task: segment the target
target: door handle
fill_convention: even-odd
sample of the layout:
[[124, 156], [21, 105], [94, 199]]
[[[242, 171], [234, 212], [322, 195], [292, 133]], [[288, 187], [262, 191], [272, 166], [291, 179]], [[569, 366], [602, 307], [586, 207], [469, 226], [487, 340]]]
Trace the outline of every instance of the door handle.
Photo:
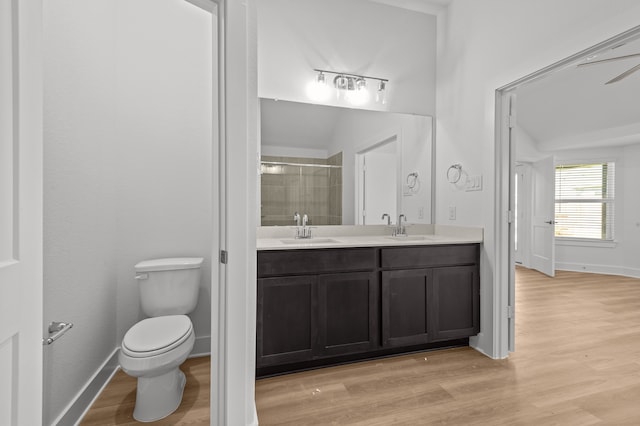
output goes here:
[[548, 220], [550, 221], [545, 221], [545, 223], [552, 225], [554, 225], [556, 222], [553, 220]]

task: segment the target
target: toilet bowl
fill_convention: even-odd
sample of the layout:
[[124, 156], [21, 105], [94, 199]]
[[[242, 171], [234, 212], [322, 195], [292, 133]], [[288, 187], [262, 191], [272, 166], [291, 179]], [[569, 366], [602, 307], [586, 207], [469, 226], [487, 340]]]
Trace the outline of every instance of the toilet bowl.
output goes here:
[[192, 351], [195, 341], [193, 325], [187, 314], [193, 311], [196, 305], [199, 286], [202, 258], [171, 258], [145, 261], [136, 264], [136, 279], [139, 283], [142, 310], [149, 317], [133, 325], [124, 336], [119, 353], [119, 363], [124, 372], [137, 379], [136, 401], [133, 413], [134, 419], [141, 422], [150, 422], [162, 419], [175, 411], [180, 405], [186, 381], [185, 375], [179, 368]]
[[143, 422], [150, 422], [164, 418], [176, 410], [181, 402], [186, 379], [184, 373], [178, 368], [187, 358], [194, 346], [195, 338], [191, 321], [186, 315], [172, 315], [145, 319], [133, 326], [125, 335], [119, 356], [119, 361], [123, 371], [131, 376], [138, 378], [136, 400], [133, 416], [136, 420]]

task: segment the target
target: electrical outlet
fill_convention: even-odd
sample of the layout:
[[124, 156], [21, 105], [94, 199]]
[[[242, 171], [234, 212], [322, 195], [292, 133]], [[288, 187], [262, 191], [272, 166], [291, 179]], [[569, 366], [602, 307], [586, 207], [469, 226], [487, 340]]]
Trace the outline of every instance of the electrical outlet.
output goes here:
[[449, 220], [456, 220], [456, 206], [449, 206]]

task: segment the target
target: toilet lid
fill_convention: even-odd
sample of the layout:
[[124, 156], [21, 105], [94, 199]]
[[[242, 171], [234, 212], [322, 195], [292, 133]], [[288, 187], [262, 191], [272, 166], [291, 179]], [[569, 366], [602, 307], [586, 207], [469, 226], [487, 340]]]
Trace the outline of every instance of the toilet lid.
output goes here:
[[136, 324], [125, 334], [122, 345], [122, 351], [126, 354], [133, 357], [147, 357], [161, 354], [171, 350], [184, 342], [189, 337], [192, 332], [192, 323], [188, 316], [184, 315], [171, 315], [144, 319]]

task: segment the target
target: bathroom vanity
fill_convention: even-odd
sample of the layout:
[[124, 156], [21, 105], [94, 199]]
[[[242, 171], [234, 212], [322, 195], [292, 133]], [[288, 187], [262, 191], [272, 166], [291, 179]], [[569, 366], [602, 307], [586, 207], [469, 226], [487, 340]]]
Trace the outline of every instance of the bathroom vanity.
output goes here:
[[[482, 231], [466, 233], [458, 231], [458, 235], [434, 234], [415, 235], [409, 238], [394, 238], [382, 235], [320, 236], [314, 240], [298, 241], [285, 238], [263, 238], [258, 240], [257, 275], [257, 376], [261, 376], [411, 351], [468, 344], [468, 337], [479, 333], [479, 260]], [[377, 230], [384, 233], [384, 226]]]

